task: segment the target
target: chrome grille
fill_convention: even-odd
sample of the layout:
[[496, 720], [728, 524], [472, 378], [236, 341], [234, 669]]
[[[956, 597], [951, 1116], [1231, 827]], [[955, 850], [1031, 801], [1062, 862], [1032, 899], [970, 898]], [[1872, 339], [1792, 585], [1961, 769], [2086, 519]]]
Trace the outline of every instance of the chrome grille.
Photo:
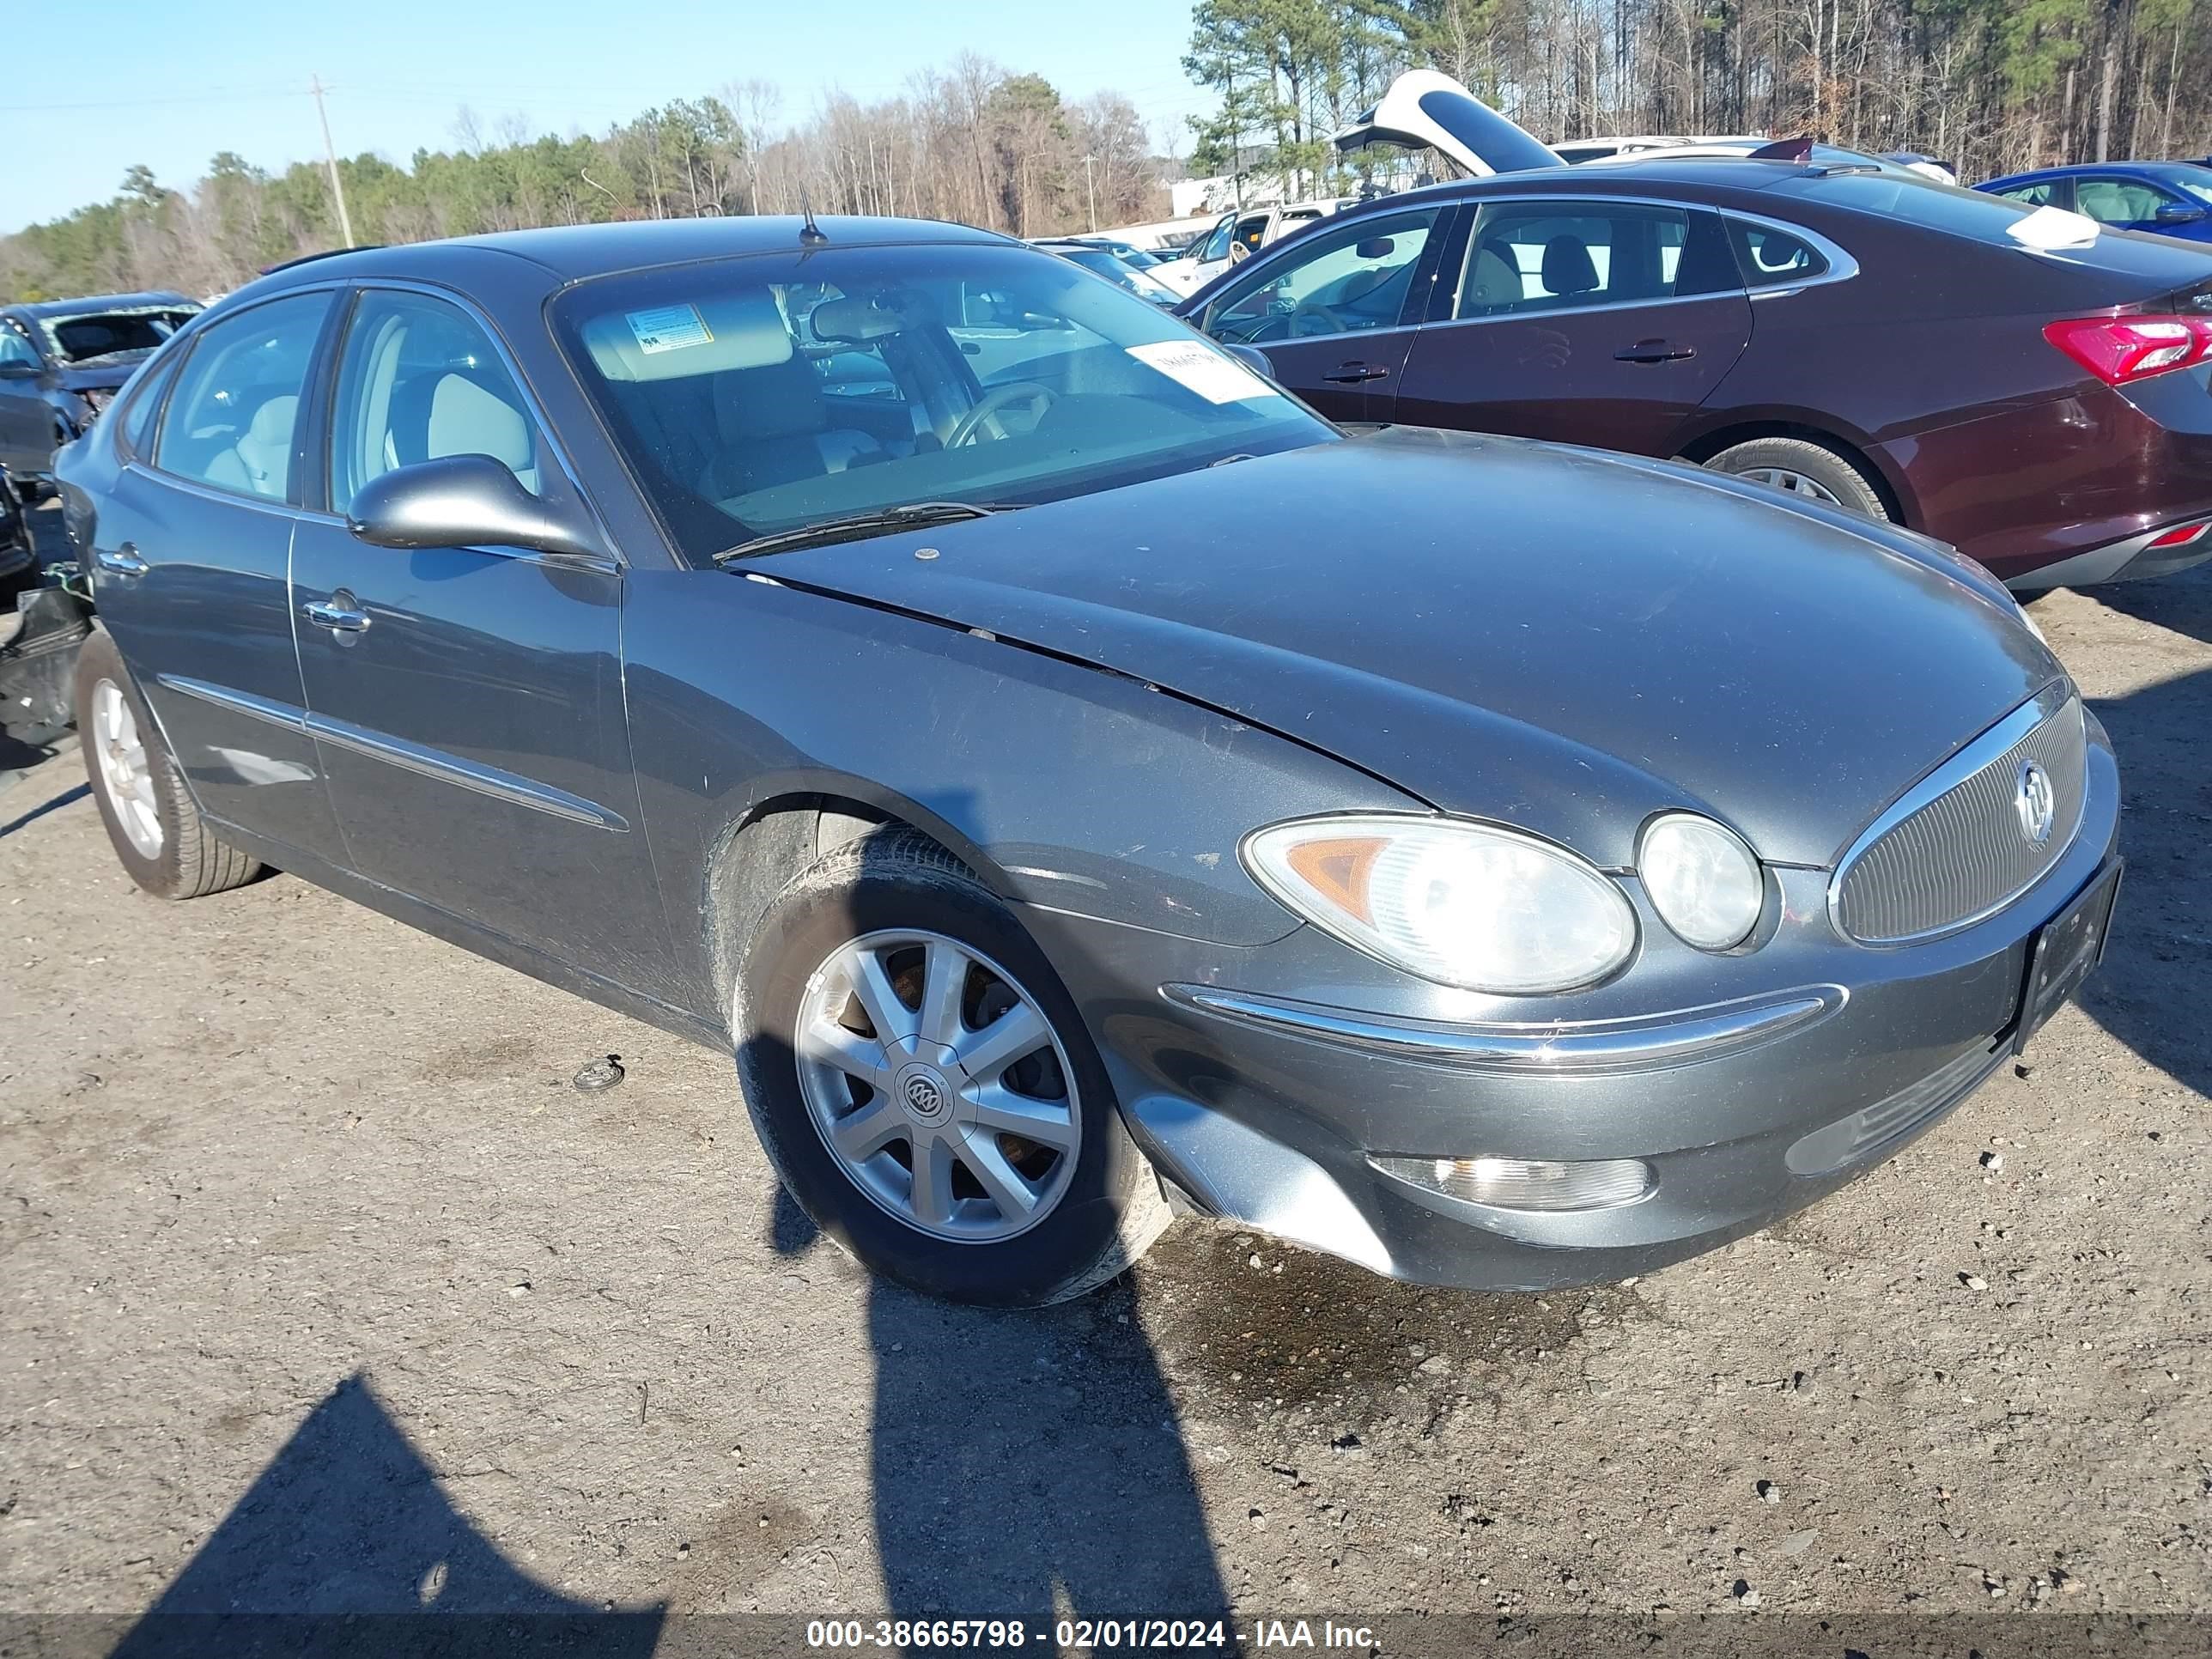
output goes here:
[[[1971, 923], [2000, 908], [2046, 872], [2069, 844], [2081, 822], [2086, 783], [2086, 733], [2079, 696], [2065, 691], [2030, 702], [1968, 747], [1882, 815], [1839, 863], [1832, 887], [1835, 920], [1844, 934], [1865, 945], [1892, 945], [1926, 938]], [[2031, 762], [2040, 769], [2051, 787], [2051, 826], [2042, 842], [2030, 838], [2020, 805], [2024, 770]]]

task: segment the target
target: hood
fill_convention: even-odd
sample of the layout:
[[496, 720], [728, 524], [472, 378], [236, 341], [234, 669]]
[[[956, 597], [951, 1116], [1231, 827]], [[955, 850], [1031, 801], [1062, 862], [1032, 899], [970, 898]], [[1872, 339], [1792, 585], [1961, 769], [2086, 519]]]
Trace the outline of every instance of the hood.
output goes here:
[[118, 354], [83, 366], [63, 366], [55, 372], [54, 381], [60, 388], [74, 392], [118, 389], [126, 383], [151, 353], [151, 349]]
[[1447, 811], [1506, 820], [1564, 842], [1605, 866], [1631, 865], [1636, 830], [1653, 811], [1690, 806], [1734, 824], [1770, 862], [1825, 866], [1891, 799], [2063, 672], [1985, 578], [1902, 535], [1891, 546], [1775, 501], [1754, 484], [1595, 452], [1413, 428], [1392, 429], [946, 527], [775, 556], [757, 573], [978, 629], [1156, 684], [1336, 756]]
[[1478, 100], [1455, 79], [1434, 70], [1413, 70], [1398, 76], [1379, 102], [1330, 139], [1339, 152], [1349, 153], [1375, 143], [1436, 149], [1472, 177], [1566, 165], [1561, 157], [1517, 125]]

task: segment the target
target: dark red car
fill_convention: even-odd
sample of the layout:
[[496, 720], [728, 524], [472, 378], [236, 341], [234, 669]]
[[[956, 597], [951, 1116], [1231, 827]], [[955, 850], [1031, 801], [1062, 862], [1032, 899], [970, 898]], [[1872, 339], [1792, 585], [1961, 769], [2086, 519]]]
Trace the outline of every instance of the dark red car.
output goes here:
[[1364, 204], [1242, 264], [1177, 309], [1216, 339], [1262, 349], [1279, 380], [1330, 416], [1518, 434], [1700, 463], [1896, 522], [1953, 544], [2021, 590], [2166, 574], [2212, 556], [2212, 250], [1958, 190], [1882, 164], [1659, 156], [1616, 164], [1507, 172]]

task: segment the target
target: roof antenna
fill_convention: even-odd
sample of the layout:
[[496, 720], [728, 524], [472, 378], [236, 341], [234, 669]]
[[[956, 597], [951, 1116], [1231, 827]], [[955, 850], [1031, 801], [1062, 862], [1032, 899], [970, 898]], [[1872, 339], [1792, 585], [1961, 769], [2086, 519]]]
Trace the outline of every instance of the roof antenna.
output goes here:
[[799, 240], [803, 247], [813, 248], [828, 245], [830, 240], [816, 223], [810, 207], [802, 198], [803, 223], [799, 234]]

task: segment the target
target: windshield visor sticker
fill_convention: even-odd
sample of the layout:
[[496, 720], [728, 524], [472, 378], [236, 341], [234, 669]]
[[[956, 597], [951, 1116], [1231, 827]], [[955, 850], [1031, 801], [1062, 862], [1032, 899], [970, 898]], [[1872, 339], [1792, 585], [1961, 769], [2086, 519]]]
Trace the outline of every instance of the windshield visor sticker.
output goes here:
[[1232, 359], [1194, 341], [1169, 341], [1127, 347], [1127, 354], [1214, 404], [1280, 396], [1277, 389]]
[[625, 319], [642, 353], [650, 355], [713, 343], [714, 337], [696, 308], [689, 303], [625, 313]]

